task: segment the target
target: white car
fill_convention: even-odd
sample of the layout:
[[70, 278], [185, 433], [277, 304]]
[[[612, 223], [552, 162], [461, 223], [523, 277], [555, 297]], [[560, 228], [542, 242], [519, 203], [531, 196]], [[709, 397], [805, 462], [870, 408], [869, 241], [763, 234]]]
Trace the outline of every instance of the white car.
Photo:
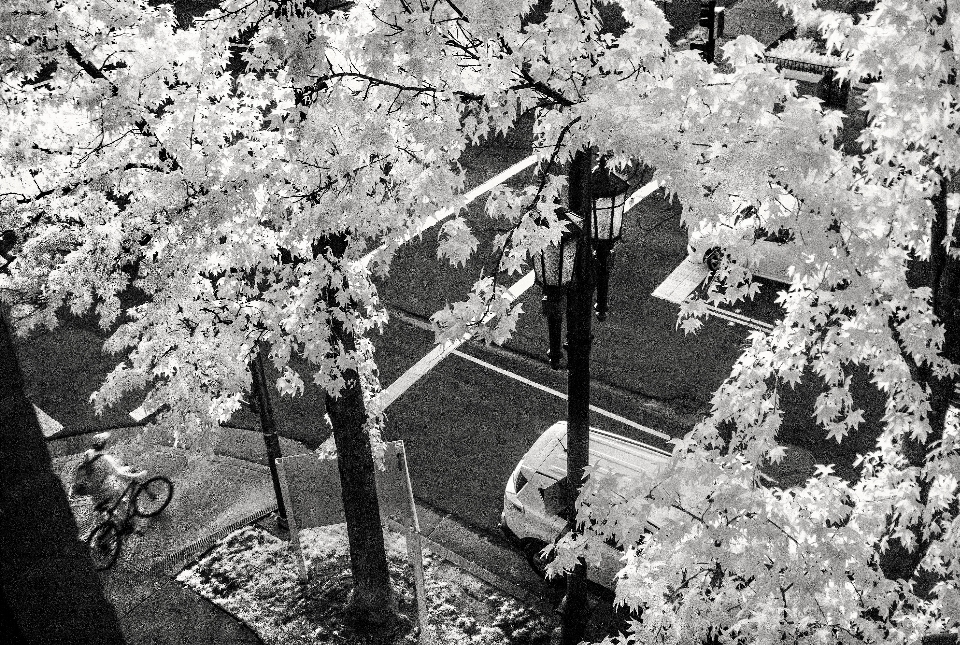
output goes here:
[[[534, 570], [544, 576], [548, 558], [543, 553], [544, 547], [554, 544], [568, 522], [558, 515], [559, 488], [566, 477], [566, 458], [567, 424], [563, 420], [548, 428], [536, 441], [522, 458], [511, 475], [505, 487], [501, 520], [501, 528], [507, 537], [523, 551]], [[631, 439], [597, 429], [590, 428], [590, 463], [614, 474], [629, 476], [655, 472], [670, 458], [668, 454]], [[596, 541], [600, 550], [600, 567], [590, 565], [587, 569], [588, 579], [609, 589], [613, 589], [617, 572], [621, 569], [622, 551], [609, 543]]]
[[799, 207], [798, 200], [785, 192], [773, 204], [765, 203], [758, 208], [741, 200], [731, 197], [733, 220], [731, 224], [688, 230], [688, 255], [698, 262], [702, 262], [712, 274], [719, 266], [728, 245], [733, 242], [742, 240], [752, 245], [749, 269], [755, 275], [775, 282], [790, 283], [789, 268], [796, 263], [796, 255], [790, 244], [792, 237], [790, 231], [767, 231], [762, 224], [770, 217], [772, 209], [796, 213]]

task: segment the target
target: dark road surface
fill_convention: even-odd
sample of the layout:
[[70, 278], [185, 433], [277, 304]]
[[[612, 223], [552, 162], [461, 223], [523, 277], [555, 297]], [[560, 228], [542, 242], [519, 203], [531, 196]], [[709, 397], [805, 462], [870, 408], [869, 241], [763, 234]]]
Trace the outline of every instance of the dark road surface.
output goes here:
[[[709, 408], [710, 399], [747, 342], [748, 328], [709, 317], [698, 334], [686, 335], [677, 329], [677, 306], [650, 296], [653, 290], [686, 256], [686, 232], [681, 228], [678, 208], [653, 195], [628, 214], [611, 277], [609, 319], [594, 326], [592, 400], [595, 405], [672, 436], [678, 436]], [[407, 441], [415, 492], [434, 506], [462, 517], [484, 531], [496, 531], [504, 482], [520, 457], [543, 430], [566, 415], [566, 401], [452, 355], [387, 410], [387, 436]], [[68, 323], [51, 333], [17, 341], [31, 399], [69, 429], [128, 422], [126, 413], [140, 402], [135, 396], [98, 419], [86, 401], [118, 359], [102, 355], [99, 346], [103, 336], [88, 324]], [[436, 260], [436, 229], [405, 245], [397, 252], [389, 276], [378, 285], [384, 303], [425, 320], [446, 303], [461, 300], [489, 261], [489, 241], [503, 224], [485, 218], [483, 196], [467, 208], [466, 217], [487, 247], [464, 267], [455, 268]], [[566, 373], [548, 370], [544, 357], [547, 344], [537, 285], [522, 297], [523, 311], [515, 335], [505, 347], [515, 356], [466, 344], [465, 352], [561, 392], [566, 392]], [[432, 348], [433, 335], [393, 316], [381, 337], [374, 337], [382, 386], [388, 385]], [[812, 430], [812, 403], [819, 389], [809, 385], [784, 393], [784, 438], [799, 445], [825, 445], [849, 463], [864, 445], [853, 442], [838, 448], [822, 441], [822, 434]], [[321, 395], [309, 383], [302, 398], [274, 398], [280, 432], [314, 446], [326, 436]], [[520, 144], [473, 150], [463, 161], [471, 172], [467, 185], [477, 185], [525, 157], [529, 149]], [[769, 323], [778, 316], [774, 285], [766, 283], [755, 301], [738, 306], [742, 313]], [[630, 436], [634, 429], [593, 413], [592, 425]], [[256, 418], [246, 413], [234, 420], [256, 428]], [[866, 399], [875, 409], [878, 396], [863, 387]], [[530, 180], [528, 171], [512, 180], [517, 187]]]

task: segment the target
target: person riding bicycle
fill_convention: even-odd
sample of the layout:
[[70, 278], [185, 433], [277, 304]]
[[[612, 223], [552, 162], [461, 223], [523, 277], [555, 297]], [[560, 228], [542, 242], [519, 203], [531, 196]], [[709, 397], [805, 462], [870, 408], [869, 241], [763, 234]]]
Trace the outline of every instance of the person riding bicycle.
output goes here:
[[71, 494], [87, 495], [92, 497], [95, 511], [104, 512], [111, 508], [124, 491], [130, 480], [143, 477], [147, 471], [135, 471], [125, 465], [116, 457], [106, 452], [106, 445], [111, 435], [108, 431], [94, 435], [91, 446], [84, 454], [83, 460], [77, 469], [74, 482], [71, 488]]

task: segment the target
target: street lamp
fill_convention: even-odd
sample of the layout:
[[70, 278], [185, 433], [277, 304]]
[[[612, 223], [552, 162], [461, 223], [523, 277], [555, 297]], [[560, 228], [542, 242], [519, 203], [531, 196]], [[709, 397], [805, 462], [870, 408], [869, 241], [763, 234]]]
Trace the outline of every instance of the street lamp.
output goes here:
[[598, 320], [604, 322], [608, 309], [608, 296], [609, 274], [614, 258], [614, 245], [621, 237], [629, 184], [608, 170], [605, 162], [601, 161], [598, 169], [592, 173], [593, 245], [596, 253], [597, 279], [597, 301], [595, 306]]
[[536, 282], [541, 285], [543, 291], [542, 308], [547, 321], [549, 341], [548, 358], [552, 369], [559, 369], [562, 356], [561, 339], [564, 295], [567, 288], [573, 283], [580, 239], [583, 233], [583, 219], [573, 212], [563, 209], [557, 209], [558, 218], [565, 223], [565, 229], [558, 244], [551, 244], [533, 258], [533, 263]]
[[[550, 245], [533, 258], [534, 278], [543, 290], [542, 310], [547, 322], [549, 343], [548, 358], [551, 369], [559, 369], [563, 354], [561, 340], [564, 297], [569, 288], [582, 288], [584, 271], [596, 271], [596, 287], [597, 299], [595, 307], [598, 319], [604, 321], [608, 311], [609, 274], [614, 258], [614, 245], [621, 237], [629, 184], [613, 173], [602, 162], [590, 177], [592, 195], [589, 218], [591, 230], [589, 235], [585, 235], [583, 218], [571, 210], [557, 209], [558, 217], [566, 226], [559, 243]], [[586, 237], [594, 252], [590, 253], [579, 250]], [[578, 262], [586, 262], [582, 269]]]
[[[590, 352], [592, 342], [591, 324], [594, 306], [594, 286], [598, 287], [597, 314], [601, 321], [606, 317], [609, 262], [614, 244], [621, 236], [629, 184], [611, 173], [603, 163], [594, 171], [595, 152], [588, 149], [576, 152], [569, 171], [569, 210], [560, 214], [567, 223], [567, 236], [534, 259], [535, 277], [544, 290], [543, 311], [547, 318], [550, 347], [548, 355], [552, 369], [558, 369], [561, 355], [560, 339], [563, 312], [560, 302], [566, 297], [568, 372], [567, 415], [567, 484], [563, 491], [569, 530], [576, 531], [574, 507], [589, 460]], [[561, 644], [575, 645], [582, 640], [587, 613], [585, 564], [582, 560], [567, 574], [565, 595], [561, 607]]]

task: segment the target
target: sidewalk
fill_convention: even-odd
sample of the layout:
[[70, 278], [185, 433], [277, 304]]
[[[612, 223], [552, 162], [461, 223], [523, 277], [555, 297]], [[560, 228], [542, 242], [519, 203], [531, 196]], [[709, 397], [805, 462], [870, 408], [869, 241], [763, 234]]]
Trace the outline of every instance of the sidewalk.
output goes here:
[[[174, 501], [153, 523], [145, 524], [143, 536], [129, 535], [116, 565], [100, 575], [106, 597], [113, 605], [128, 645], [170, 645], [192, 642], [216, 645], [262, 643], [258, 635], [234, 616], [176, 582], [173, 577], [211, 545], [240, 526], [256, 522], [273, 533], [279, 534], [270, 511], [276, 508], [261, 436], [255, 432], [224, 428], [215, 432], [214, 455], [206, 460], [166, 445], [136, 446], [134, 442], [141, 428], [112, 431], [116, 453], [130, 463], [170, 477], [175, 485]], [[551, 612], [561, 592], [548, 586], [532, 572], [522, 555], [499, 536], [482, 536], [451, 514], [440, 512], [418, 501], [418, 512], [425, 544], [445, 559], [520, 600]], [[66, 484], [79, 459], [82, 437], [49, 441], [55, 469]], [[81, 536], [89, 531], [89, 517], [82, 503], [73, 501]], [[306, 446], [284, 438], [281, 450], [285, 456], [307, 451]]]
[[[163, 474], [174, 482], [174, 497], [169, 507], [154, 520], [139, 520], [143, 533], [126, 536], [118, 562], [110, 569], [99, 574], [104, 595], [113, 607], [125, 640], [130, 645], [178, 645], [184, 643], [208, 643], [212, 645], [255, 644], [263, 642], [254, 631], [226, 611], [172, 579], [186, 564], [222, 536], [273, 511], [276, 504], [267, 468], [255, 462], [253, 453], [248, 460], [237, 458], [238, 453], [255, 451], [254, 439], [262, 439], [253, 432], [251, 437], [236, 437], [228, 432], [215, 438], [215, 456], [206, 458], [168, 446], [139, 444], [136, 439], [141, 429], [114, 430], [111, 450], [128, 462], [155, 474]], [[82, 445], [82, 438], [49, 441], [50, 452], [56, 455], [52, 465], [67, 486], [81, 455], [75, 454]], [[75, 498], [70, 501], [82, 539], [87, 534], [94, 517], [87, 498]], [[284, 441], [284, 448], [291, 452], [301, 451], [294, 442]]]

